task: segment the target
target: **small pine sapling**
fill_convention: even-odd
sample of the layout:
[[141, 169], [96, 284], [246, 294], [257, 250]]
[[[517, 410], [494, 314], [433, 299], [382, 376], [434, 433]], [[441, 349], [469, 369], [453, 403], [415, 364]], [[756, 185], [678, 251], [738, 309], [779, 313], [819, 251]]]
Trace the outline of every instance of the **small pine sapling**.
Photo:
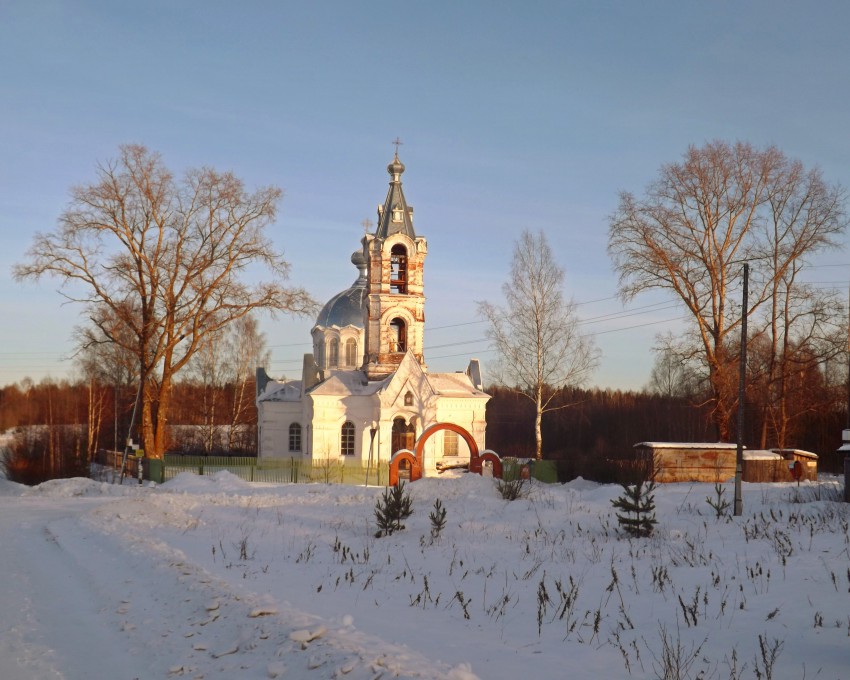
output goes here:
[[718, 482], [714, 484], [715, 497], [706, 496], [706, 501], [715, 512], [716, 519], [728, 514], [728, 511], [731, 506], [730, 501], [724, 497], [726, 489]]
[[611, 501], [612, 505], [623, 513], [616, 513], [617, 520], [621, 528], [631, 536], [640, 537], [650, 536], [657, 521], [655, 514], [654, 492], [656, 485], [654, 481], [640, 480], [633, 485], [623, 484], [624, 493], [619, 497]]
[[432, 540], [436, 539], [444, 528], [446, 524], [446, 517], [447, 511], [442, 505], [440, 499], [436, 499], [434, 505], [434, 510], [428, 515], [431, 523], [431, 536]]
[[404, 529], [402, 522], [413, 514], [412, 503], [409, 493], [404, 490], [404, 483], [400, 481], [397, 486], [387, 488], [377, 503], [375, 511], [376, 523], [379, 530], [376, 534], [376, 538], [390, 535], [395, 531]]

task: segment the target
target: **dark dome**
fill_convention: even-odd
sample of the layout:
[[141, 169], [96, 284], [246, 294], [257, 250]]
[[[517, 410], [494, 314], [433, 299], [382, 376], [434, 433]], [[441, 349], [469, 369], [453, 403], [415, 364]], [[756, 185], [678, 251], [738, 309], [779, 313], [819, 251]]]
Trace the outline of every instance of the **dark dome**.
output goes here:
[[390, 175], [399, 175], [403, 173], [405, 169], [405, 166], [399, 160], [397, 155], [395, 155], [394, 160], [388, 165], [387, 170]]
[[360, 328], [364, 328], [364, 314], [366, 307], [367, 297], [366, 258], [359, 249], [352, 254], [351, 261], [359, 270], [358, 278], [351, 287], [339, 293], [330, 299], [322, 309], [316, 320], [316, 325], [326, 327], [336, 326], [340, 328], [350, 325]]

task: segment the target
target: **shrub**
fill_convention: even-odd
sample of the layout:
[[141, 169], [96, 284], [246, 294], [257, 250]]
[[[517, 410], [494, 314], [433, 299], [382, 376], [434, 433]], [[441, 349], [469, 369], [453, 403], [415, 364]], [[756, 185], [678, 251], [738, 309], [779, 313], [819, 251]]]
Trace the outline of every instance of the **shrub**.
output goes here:
[[527, 488], [528, 479], [519, 478], [506, 480], [502, 479], [497, 479], [497, 488], [502, 498], [506, 500], [511, 501], [524, 497], [527, 493]]

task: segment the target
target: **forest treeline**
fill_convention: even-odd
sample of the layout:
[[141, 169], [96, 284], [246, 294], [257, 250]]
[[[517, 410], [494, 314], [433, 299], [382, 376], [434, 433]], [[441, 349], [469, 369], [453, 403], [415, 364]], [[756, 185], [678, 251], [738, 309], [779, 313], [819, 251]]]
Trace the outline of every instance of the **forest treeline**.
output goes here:
[[[717, 441], [710, 403], [707, 399], [702, 402], [687, 396], [664, 395], [648, 391], [626, 391], [606, 389], [564, 388], [551, 400], [554, 409], [543, 418], [543, 458], [562, 461], [563, 475], [568, 477], [593, 475], [606, 460], [629, 459], [634, 443], [646, 441], [705, 442]], [[820, 456], [819, 467], [821, 471], [840, 471], [843, 460], [837, 452], [847, 417], [845, 385], [825, 389], [817, 403], [804, 411], [794, 422], [794, 432], [785, 446], [815, 452]], [[487, 445], [503, 456], [534, 457], [534, 403], [510, 388], [492, 387], [488, 390], [493, 396], [487, 407]], [[770, 412], [754, 397], [745, 402], [745, 430], [743, 440], [747, 448], [777, 447], [776, 439], [764, 422]], [[768, 435], [763, 446], [760, 439], [766, 431]]]
[[[114, 386], [93, 381], [25, 381], [0, 388], [0, 432], [15, 433], [8, 451], [17, 455], [6, 463], [21, 466], [20, 475], [33, 481], [84, 474], [98, 449], [123, 449], [137, 391], [130, 385]], [[553, 395], [553, 408], [543, 419], [543, 459], [558, 459], [562, 477], [600, 477], [604, 461], [629, 459], [634, 444], [643, 441], [716, 441], [709, 403], [690, 396], [662, 394], [653, 391], [565, 388]], [[195, 381], [177, 381], [173, 387], [169, 410], [169, 450], [198, 454], [256, 455], [256, 411], [252, 378], [234, 384], [208, 385]], [[817, 401], [799, 412], [786, 446], [814, 451], [821, 457], [819, 469], [838, 472], [842, 463], [837, 453], [846, 419], [846, 386], [819, 384]], [[535, 457], [534, 402], [510, 388], [493, 386], [487, 388], [492, 397], [487, 407], [487, 446], [503, 456]], [[745, 446], [759, 449], [766, 434], [765, 447], [777, 446], [765, 421], [770, 412], [758, 402], [756, 389], [745, 404]]]

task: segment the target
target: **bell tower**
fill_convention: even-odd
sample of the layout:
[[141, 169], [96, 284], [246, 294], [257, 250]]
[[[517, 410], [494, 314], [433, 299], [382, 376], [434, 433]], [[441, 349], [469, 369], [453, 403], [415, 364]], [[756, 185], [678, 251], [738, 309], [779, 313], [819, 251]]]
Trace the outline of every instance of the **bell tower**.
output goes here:
[[363, 252], [367, 259], [368, 301], [366, 316], [366, 349], [363, 369], [370, 380], [381, 379], [394, 372], [407, 352], [411, 352], [418, 362], [424, 366], [423, 342], [424, 338], [424, 306], [423, 271], [427, 248], [426, 238], [416, 236], [413, 226], [413, 208], [406, 203], [402, 188], [401, 176], [406, 168], [399, 160], [397, 150], [393, 160], [386, 168], [391, 177], [388, 193], [384, 203], [378, 206], [377, 226], [374, 234], [366, 234], [363, 239]]

